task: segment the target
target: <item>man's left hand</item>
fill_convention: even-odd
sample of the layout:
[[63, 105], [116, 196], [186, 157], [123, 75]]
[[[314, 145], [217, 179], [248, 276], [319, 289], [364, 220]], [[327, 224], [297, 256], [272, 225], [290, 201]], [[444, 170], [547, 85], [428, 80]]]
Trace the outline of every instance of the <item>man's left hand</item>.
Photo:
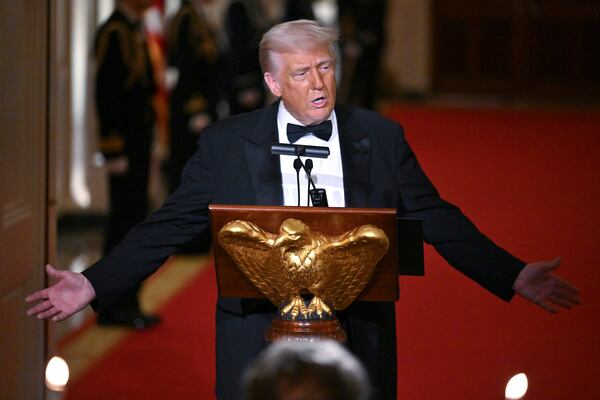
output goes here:
[[543, 308], [545, 310], [551, 313], [557, 313], [560, 307], [569, 308], [580, 303], [579, 291], [575, 286], [552, 273], [560, 264], [561, 259], [559, 257], [551, 261], [540, 261], [527, 264], [518, 276], [514, 283], [513, 288], [519, 295]]

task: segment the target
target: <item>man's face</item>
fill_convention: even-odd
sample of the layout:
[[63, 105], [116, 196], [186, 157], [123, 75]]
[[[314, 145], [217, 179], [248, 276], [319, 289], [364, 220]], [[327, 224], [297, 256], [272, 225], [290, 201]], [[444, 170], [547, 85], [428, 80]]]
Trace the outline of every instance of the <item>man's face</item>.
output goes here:
[[278, 67], [275, 73], [266, 72], [264, 77], [269, 88], [274, 95], [281, 98], [287, 110], [300, 122], [306, 125], [313, 125], [328, 119], [335, 105], [336, 94], [335, 63], [326, 45], [309, 51], [294, 53], [288, 53], [276, 54]]

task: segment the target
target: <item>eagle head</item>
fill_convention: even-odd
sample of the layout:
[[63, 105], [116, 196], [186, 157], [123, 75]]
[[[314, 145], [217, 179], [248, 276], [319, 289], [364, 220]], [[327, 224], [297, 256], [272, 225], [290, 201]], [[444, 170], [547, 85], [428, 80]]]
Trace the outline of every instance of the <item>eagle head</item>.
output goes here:
[[303, 222], [297, 219], [289, 218], [284, 221], [280, 227], [279, 236], [274, 243], [274, 247], [279, 248], [286, 248], [286, 250], [290, 250], [290, 248], [299, 248], [311, 243], [311, 228]]

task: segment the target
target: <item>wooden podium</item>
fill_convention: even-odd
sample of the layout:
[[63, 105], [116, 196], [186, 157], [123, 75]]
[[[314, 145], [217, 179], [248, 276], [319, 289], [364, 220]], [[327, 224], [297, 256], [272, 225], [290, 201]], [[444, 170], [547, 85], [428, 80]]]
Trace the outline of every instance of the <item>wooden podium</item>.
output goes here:
[[[260, 298], [265, 297], [243, 274], [219, 242], [218, 235], [224, 225], [235, 220], [250, 221], [266, 231], [276, 233], [283, 221], [289, 218], [293, 218], [303, 221], [313, 230], [328, 235], [338, 235], [360, 226], [369, 224], [377, 227], [384, 231], [390, 243], [388, 250], [376, 267], [370, 280], [355, 301], [388, 301], [393, 302], [399, 300], [399, 291], [398, 274], [423, 275], [423, 252], [421, 220], [398, 219], [396, 209], [382, 208], [332, 208], [310, 207], [213, 205], [209, 205], [211, 231], [219, 297]], [[305, 327], [300, 325], [293, 329], [304, 331]]]

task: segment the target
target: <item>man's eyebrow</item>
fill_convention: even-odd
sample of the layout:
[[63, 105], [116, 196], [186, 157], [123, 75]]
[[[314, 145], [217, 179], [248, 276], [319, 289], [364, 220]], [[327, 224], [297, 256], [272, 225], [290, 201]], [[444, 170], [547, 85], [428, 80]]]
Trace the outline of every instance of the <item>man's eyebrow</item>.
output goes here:
[[[293, 71], [306, 70], [312, 68], [312, 65], [306, 64], [301, 64], [294, 68], [293, 67]], [[315, 66], [322, 66], [323, 64], [327, 64], [332, 62], [333, 60], [330, 58], [325, 58], [316, 62]]]
[[291, 74], [292, 72], [292, 74], [309, 70], [311, 67], [310, 65], [304, 64], [305, 65], [300, 65], [292, 69]]

